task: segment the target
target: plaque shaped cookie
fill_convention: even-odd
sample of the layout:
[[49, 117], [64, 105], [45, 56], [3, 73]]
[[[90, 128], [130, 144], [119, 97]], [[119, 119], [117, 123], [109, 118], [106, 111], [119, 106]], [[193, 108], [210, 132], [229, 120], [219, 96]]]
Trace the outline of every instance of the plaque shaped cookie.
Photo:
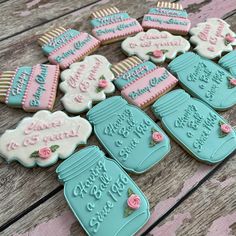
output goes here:
[[163, 67], [158, 67], [153, 63], [149, 61], [142, 61], [137, 57], [133, 56], [126, 59], [112, 66], [112, 70], [116, 77], [114, 81], [115, 84], [121, 91], [122, 96], [131, 103], [138, 106], [142, 108], [146, 107], [152, 103], [158, 98], [173, 88], [177, 84], [178, 80], [172, 75]]
[[222, 161], [236, 149], [236, 135], [233, 129], [223, 117], [222, 117], [202, 101], [197, 99], [192, 98], [183, 90], [178, 89], [166, 94], [154, 103], [153, 108], [154, 113], [161, 121], [166, 131], [185, 149], [194, 157], [202, 161], [213, 164]]
[[170, 143], [169, 139], [166, 135], [156, 123], [140, 109], [138, 107], [128, 104], [126, 100], [119, 96], [114, 96], [107, 99], [98, 104], [87, 113], [88, 120], [94, 125], [94, 132], [101, 143], [111, 156], [125, 169], [135, 173], [143, 173], [164, 158], [170, 150]]
[[145, 14], [142, 23], [143, 28], [148, 29], [152, 28], [155, 29], [161, 30], [165, 30], [171, 33], [181, 35], [187, 35], [189, 31], [191, 24], [190, 20], [188, 19], [188, 15], [186, 11], [182, 9], [182, 5], [178, 3], [162, 2], [158, 1], [157, 3], [157, 7], [155, 8], [150, 8], [147, 14]]
[[118, 41], [127, 37], [131, 35], [133, 35], [143, 30], [141, 26], [138, 21], [134, 18], [131, 18], [128, 13], [124, 12], [120, 12], [118, 8], [114, 7], [109, 7], [93, 12], [91, 15], [92, 20], [90, 22], [93, 28], [92, 33], [96, 38], [100, 40], [102, 44], [107, 44], [113, 42]]
[[192, 52], [188, 52], [178, 57], [171, 62], [168, 67], [172, 73], [177, 75], [180, 82], [182, 86], [194, 96], [199, 98], [206, 102], [216, 110], [225, 110], [231, 107], [236, 104], [236, 87], [235, 78], [227, 71], [223, 68], [217, 64]]
[[40, 37], [38, 41], [39, 45], [42, 47], [43, 53], [47, 56], [51, 64], [59, 65], [61, 69], [65, 69], [69, 67], [73, 63], [81, 60], [86, 56], [90, 54], [96, 50], [100, 46], [100, 41], [95, 38], [87, 33], [78, 31], [73, 29], [67, 29], [60, 27], [48, 32], [47, 32]]
[[54, 103], [56, 95], [57, 88], [59, 76], [59, 67], [54, 65], [49, 65], [39, 64], [32, 67], [19, 67], [14, 71], [3, 71], [0, 75], [0, 101], [6, 104], [11, 107], [23, 108], [26, 112], [34, 112], [38, 110], [52, 110]]
[[[219, 64], [227, 70], [235, 77], [236, 77], [236, 50], [232, 50], [234, 51], [230, 52], [224, 56], [219, 60]], [[235, 86], [236, 86], [236, 80], [231, 80], [232, 83], [231, 84]]]
[[192, 35], [190, 39], [191, 43], [195, 44], [197, 46], [193, 49], [200, 55], [209, 59], [213, 59], [217, 58], [221, 56], [223, 52], [228, 52], [232, 51], [234, 46], [236, 46], [236, 38], [235, 40], [236, 35], [231, 29], [230, 31], [230, 27], [228, 23], [221, 19], [215, 18], [209, 18], [206, 22], [197, 24], [198, 25], [190, 30], [190, 34]]
[[15, 129], [6, 131], [0, 138], [0, 154], [9, 162], [16, 160], [26, 167], [33, 167], [37, 165], [43, 167], [49, 166], [57, 162], [58, 158], [64, 159], [71, 155], [75, 149], [79, 144], [86, 144], [87, 140], [91, 133], [92, 128], [89, 122], [85, 119], [78, 116], [76, 117], [68, 117], [64, 112], [60, 111], [52, 113], [48, 111], [39, 111], [32, 117], [24, 118]]
[[187, 40], [180, 36], [175, 36], [165, 31], [159, 31], [155, 29], [151, 29], [146, 32], [141, 32], [133, 37], [129, 37], [123, 41], [121, 46], [123, 51], [129, 56], [135, 55], [139, 57], [140, 59], [145, 60], [150, 60], [156, 63], [161, 63], [166, 60], [171, 60], [176, 57], [177, 54], [186, 52], [190, 49], [190, 44]]
[[123, 169], [114, 161], [105, 157], [105, 154], [95, 146], [89, 146], [74, 154], [62, 163], [56, 170], [60, 181], [64, 182], [64, 193], [66, 200], [74, 214], [88, 235], [104, 236], [107, 235], [117, 235], [128, 236], [133, 235], [146, 223], [150, 216], [148, 200], [135, 183]]
[[115, 88], [112, 82], [111, 82], [114, 78], [114, 76], [110, 69], [111, 64], [109, 62], [104, 56], [98, 55], [94, 55], [88, 56], [83, 60], [85, 61], [75, 63], [71, 65], [69, 69], [66, 70], [61, 73], [61, 78], [63, 82], [60, 84], [60, 88], [65, 94], [61, 100], [66, 110], [72, 113], [79, 113], [89, 109], [92, 107], [92, 103], [101, 101], [105, 99], [107, 94], [114, 92]]

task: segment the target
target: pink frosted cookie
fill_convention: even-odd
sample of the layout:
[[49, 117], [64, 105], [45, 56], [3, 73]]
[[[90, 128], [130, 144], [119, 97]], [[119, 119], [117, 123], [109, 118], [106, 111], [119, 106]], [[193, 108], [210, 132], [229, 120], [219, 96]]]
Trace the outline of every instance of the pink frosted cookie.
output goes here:
[[39, 64], [32, 67], [19, 67], [14, 71], [5, 71], [0, 74], [0, 101], [7, 104], [8, 106], [22, 108], [26, 111], [30, 112], [34, 112], [38, 110], [52, 110], [54, 103], [56, 95], [57, 88], [59, 76], [59, 66]]
[[153, 63], [149, 61], [143, 61], [138, 58], [134, 56], [126, 59], [122, 61], [117, 64], [112, 66], [112, 70], [116, 77], [114, 81], [115, 84], [121, 91], [122, 96], [126, 98], [129, 102], [142, 108], [144, 108], [154, 102], [158, 98], [166, 93], [170, 90], [177, 84], [178, 80], [163, 67], [158, 67]]
[[160, 30], [165, 30], [170, 32], [174, 34], [183, 35], [187, 35], [190, 29], [191, 23], [185, 10], [183, 10], [182, 5], [178, 3], [162, 2], [158, 2], [156, 8], [150, 8], [147, 14], [145, 14], [142, 23], [143, 28], [148, 29], [152, 28]]
[[108, 7], [110, 8], [105, 8], [94, 12], [91, 14], [91, 18], [92, 18], [90, 22], [93, 28], [92, 33], [96, 38], [100, 40], [102, 44], [107, 44], [113, 42], [118, 41], [127, 37], [135, 34], [143, 30], [141, 26], [137, 20], [129, 16], [128, 13], [124, 12], [120, 12], [116, 7]]
[[51, 64], [58, 64], [61, 69], [65, 69], [69, 67], [73, 63], [82, 60], [86, 56], [90, 54], [96, 50], [100, 46], [100, 41], [95, 38], [87, 33], [78, 31], [73, 29], [64, 29], [62, 26], [46, 33], [39, 38], [38, 42], [42, 47], [44, 54], [47, 55], [49, 60]]

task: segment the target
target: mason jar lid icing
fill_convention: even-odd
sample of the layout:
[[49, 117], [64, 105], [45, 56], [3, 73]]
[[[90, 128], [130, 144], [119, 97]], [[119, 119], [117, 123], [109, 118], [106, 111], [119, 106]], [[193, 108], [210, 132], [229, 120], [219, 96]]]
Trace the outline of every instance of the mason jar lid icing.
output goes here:
[[185, 70], [190, 66], [198, 61], [199, 56], [194, 53], [190, 52], [187, 52], [183, 54], [174, 59], [171, 63], [169, 63], [168, 67], [173, 73], [177, 73], [181, 71]]
[[65, 160], [56, 170], [56, 172], [58, 175], [59, 180], [65, 183], [66, 182], [82, 174], [82, 172], [88, 169], [92, 166], [102, 158], [104, 157], [104, 153], [96, 146], [90, 146], [89, 148], [83, 149], [78, 153], [71, 155], [69, 159]]
[[107, 121], [105, 120], [111, 117], [127, 104], [127, 102], [119, 96], [115, 96], [110, 98], [109, 99], [106, 103], [100, 103], [98, 104], [90, 110], [87, 114], [87, 116], [90, 122], [95, 125], [102, 122]]
[[185, 102], [190, 98], [190, 95], [185, 92], [185, 91], [181, 89], [178, 89], [171, 92], [170, 92], [159, 99], [153, 104], [152, 109], [155, 115], [161, 119], [161, 118], [177, 111], [179, 106]]
[[230, 70], [233, 68], [231, 67], [236, 67], [236, 50], [235, 50], [231, 52], [230, 52], [224, 56], [219, 60], [219, 65], [220, 63], [222, 67], [223, 66], [226, 69]]

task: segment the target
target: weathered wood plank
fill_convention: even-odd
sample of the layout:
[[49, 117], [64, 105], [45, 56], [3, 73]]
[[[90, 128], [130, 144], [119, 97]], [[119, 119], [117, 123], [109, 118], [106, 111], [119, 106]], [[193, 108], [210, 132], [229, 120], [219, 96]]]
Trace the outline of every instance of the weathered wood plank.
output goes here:
[[35, 27], [41, 25], [54, 19], [56, 19], [66, 14], [71, 13], [79, 9], [89, 5], [95, 3], [99, 2], [99, 0], [75, 1], [77, 0], [65, 1], [60, 1], [52, 0], [54, 1], [44, 0], [31, 0], [33, 1], [25, 0], [11, 0], [5, 2], [1, 4], [0, 11], [1, 19], [5, 19], [0, 22], [1, 33], [0, 37], [0, 41]]
[[208, 180], [196, 191], [178, 207], [162, 222], [150, 232], [150, 236], [173, 235], [194, 235], [217, 236], [221, 236], [236, 235], [236, 228], [234, 227], [236, 223], [236, 174], [235, 170], [236, 162], [236, 156], [234, 156]]

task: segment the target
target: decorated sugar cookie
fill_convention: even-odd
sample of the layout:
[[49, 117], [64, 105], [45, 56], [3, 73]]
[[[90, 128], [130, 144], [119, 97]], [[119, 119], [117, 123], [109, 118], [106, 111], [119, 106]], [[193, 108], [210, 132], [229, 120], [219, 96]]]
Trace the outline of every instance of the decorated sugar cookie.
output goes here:
[[115, 88], [112, 82], [111, 82], [114, 78], [114, 76], [110, 69], [111, 65], [105, 57], [100, 55], [94, 55], [90, 56], [87, 56], [84, 61], [75, 63], [71, 65], [69, 69], [66, 70], [61, 73], [61, 78], [63, 82], [60, 84], [60, 88], [65, 94], [63, 98], [61, 99], [66, 110], [72, 113], [78, 113], [82, 112], [91, 108], [94, 102], [98, 102], [105, 99], [107, 94], [114, 92]]
[[14, 71], [3, 71], [0, 75], [0, 101], [6, 104], [11, 107], [23, 108], [26, 112], [34, 112], [38, 110], [52, 110], [54, 103], [56, 95], [57, 88], [59, 76], [59, 67], [54, 65], [49, 65], [39, 64], [32, 67], [19, 67]]
[[188, 15], [186, 11], [182, 9], [182, 5], [178, 3], [165, 2], [161, 2], [157, 1], [157, 7], [155, 8], [150, 8], [147, 14], [144, 15], [142, 23], [143, 28], [148, 29], [152, 28], [155, 29], [161, 30], [165, 30], [174, 34], [183, 35], [184, 35], [188, 34], [191, 24], [190, 20], [188, 19]]
[[44, 53], [48, 58], [51, 64], [59, 65], [61, 69], [65, 69], [69, 67], [73, 63], [81, 60], [86, 56], [90, 54], [96, 50], [100, 46], [100, 41], [95, 38], [87, 33], [78, 31], [73, 29], [66, 29], [62, 27], [59, 27], [42, 35], [39, 39], [38, 42], [42, 48]]
[[124, 52], [129, 56], [135, 55], [144, 60], [150, 60], [156, 63], [161, 63], [166, 60], [171, 60], [176, 57], [177, 54], [185, 52], [189, 50], [190, 46], [189, 42], [181, 36], [175, 36], [165, 31], [159, 31], [155, 29], [151, 29], [146, 32], [141, 32], [134, 36], [135, 37], [130, 37], [123, 41], [121, 46]]
[[146, 171], [165, 157], [170, 150], [170, 140], [157, 124], [144, 112], [136, 106], [130, 105], [121, 96], [114, 96], [103, 101], [92, 108], [87, 114], [88, 119], [94, 126], [94, 132], [101, 143], [111, 156], [124, 168], [135, 173], [142, 173]]
[[[230, 52], [224, 56], [219, 60], [219, 64], [227, 70], [236, 78], [236, 50], [232, 50], [234, 51]], [[236, 80], [232, 81], [231, 80], [233, 86], [234, 83], [236, 87]]]
[[173, 74], [177, 75], [180, 82], [182, 86], [194, 96], [201, 99], [217, 110], [225, 110], [231, 107], [236, 104], [236, 78], [223, 68], [217, 64], [208, 59], [202, 57], [192, 52], [188, 52], [178, 57], [171, 62], [168, 67]]
[[195, 49], [199, 55], [211, 59], [216, 59], [214, 58], [222, 57], [221, 56], [223, 52], [228, 52], [232, 51], [234, 46], [236, 46], [236, 35], [231, 29], [230, 31], [230, 27], [228, 23], [221, 19], [215, 18], [209, 18], [206, 22], [197, 24], [198, 25], [190, 30], [190, 34], [192, 35], [190, 39], [191, 42], [197, 46], [193, 49]]
[[157, 98], [161, 96], [173, 88], [177, 84], [178, 80], [172, 75], [163, 67], [158, 67], [153, 63], [149, 61], [143, 61], [137, 57], [133, 56], [126, 59], [111, 67], [116, 77], [114, 81], [115, 84], [121, 91], [122, 96], [126, 98], [129, 102], [142, 108], [144, 108], [154, 102]]
[[39, 111], [32, 117], [24, 118], [15, 129], [6, 131], [0, 138], [0, 154], [9, 162], [16, 160], [26, 167], [32, 167], [36, 165], [43, 167], [49, 166], [57, 162], [58, 158], [64, 159], [71, 155], [75, 149], [79, 144], [85, 144], [92, 131], [91, 126], [87, 120], [78, 116], [76, 117], [68, 117], [64, 112], [60, 111], [52, 113], [48, 111]]
[[163, 126], [168, 133], [185, 149], [194, 157], [202, 161], [213, 164], [222, 161], [236, 149], [236, 136], [235, 132], [228, 122], [212, 109], [200, 100], [192, 98], [183, 90], [179, 89], [166, 94], [154, 103], [153, 108], [154, 114], [161, 119]]
[[105, 44], [121, 40], [131, 35], [133, 35], [143, 30], [141, 26], [137, 20], [133, 18], [132, 18], [125, 12], [121, 12], [115, 7], [109, 7], [93, 12], [91, 15], [92, 20], [90, 22], [93, 28], [92, 33], [96, 38], [100, 40], [102, 44]]
[[128, 236], [133, 235], [146, 223], [150, 216], [148, 200], [136, 184], [129, 176], [116, 162], [111, 159], [106, 158], [105, 154], [96, 146], [89, 146], [76, 153], [71, 156], [61, 164], [59, 166], [56, 171], [58, 175], [59, 180], [65, 184], [64, 193], [67, 203], [82, 226], [88, 235], [105, 236], [117, 235]]

